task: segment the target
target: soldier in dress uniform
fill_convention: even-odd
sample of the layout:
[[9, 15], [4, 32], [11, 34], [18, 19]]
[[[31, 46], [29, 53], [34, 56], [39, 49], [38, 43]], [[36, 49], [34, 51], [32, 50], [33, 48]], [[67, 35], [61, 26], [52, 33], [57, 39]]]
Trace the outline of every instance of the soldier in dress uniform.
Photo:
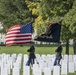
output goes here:
[[56, 57], [54, 63], [54, 67], [56, 65], [60, 65], [60, 61], [62, 58], [62, 46], [61, 43], [55, 51], [56, 53]]
[[30, 66], [30, 64], [33, 65], [34, 63], [35, 58], [36, 58], [35, 54], [35, 50], [34, 43], [32, 40], [30, 43], [30, 48], [26, 51], [29, 52], [29, 59], [26, 65]]

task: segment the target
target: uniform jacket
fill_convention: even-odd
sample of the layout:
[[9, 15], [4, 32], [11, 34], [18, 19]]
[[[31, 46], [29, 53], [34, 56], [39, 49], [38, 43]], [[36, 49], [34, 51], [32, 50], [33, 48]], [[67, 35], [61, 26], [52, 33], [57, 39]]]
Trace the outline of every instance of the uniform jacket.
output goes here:
[[35, 47], [33, 46], [31, 46], [30, 49], [27, 50], [28, 53], [29, 51], [29, 59], [31, 59], [34, 58], [32, 59], [36, 58], [34, 53], [35, 51]]
[[56, 52], [61, 53], [62, 53], [62, 46], [60, 45], [56, 50]]

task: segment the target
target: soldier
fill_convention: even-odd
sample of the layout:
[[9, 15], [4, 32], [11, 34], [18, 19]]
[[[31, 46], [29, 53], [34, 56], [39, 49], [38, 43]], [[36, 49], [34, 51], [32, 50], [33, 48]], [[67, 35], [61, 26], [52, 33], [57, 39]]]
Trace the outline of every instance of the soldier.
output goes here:
[[56, 65], [60, 65], [60, 61], [62, 58], [62, 53], [61, 55], [62, 51], [62, 46], [60, 44], [59, 46], [56, 50], [55, 53], [56, 51], [56, 56], [54, 64], [54, 67]]
[[26, 51], [29, 52], [29, 59], [26, 65], [29, 66], [31, 65], [29, 64], [33, 65], [34, 63], [34, 59], [36, 58], [34, 53], [35, 53], [34, 41], [33, 43], [31, 40], [30, 44], [30, 48]]

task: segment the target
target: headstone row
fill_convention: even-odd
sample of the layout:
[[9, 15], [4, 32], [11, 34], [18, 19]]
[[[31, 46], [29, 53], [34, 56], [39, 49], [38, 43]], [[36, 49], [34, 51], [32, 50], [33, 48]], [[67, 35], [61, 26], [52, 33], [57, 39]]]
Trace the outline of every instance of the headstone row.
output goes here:
[[22, 69], [23, 70], [22, 74], [25, 75], [32, 75], [30, 74], [37, 75], [42, 75], [44, 72], [44, 75], [68, 75], [68, 73], [75, 73], [76, 69], [76, 61], [75, 63], [76, 59], [76, 55], [63, 55], [63, 57], [60, 63], [62, 65], [60, 66], [55, 66], [53, 65], [55, 58], [55, 54], [52, 55], [50, 54], [45, 55], [45, 54], [42, 55], [36, 54], [35, 65], [34, 63], [32, 67], [32, 65], [28, 66], [26, 66], [26, 62], [28, 61], [28, 55], [26, 54], [23, 55], [21, 54], [16, 55], [18, 54], [12, 54], [12, 55], [4, 53], [2, 54], [0, 54], [0, 75], [10, 75], [11, 73], [11, 69], [12, 71], [12, 75], [20, 75], [20, 70]]

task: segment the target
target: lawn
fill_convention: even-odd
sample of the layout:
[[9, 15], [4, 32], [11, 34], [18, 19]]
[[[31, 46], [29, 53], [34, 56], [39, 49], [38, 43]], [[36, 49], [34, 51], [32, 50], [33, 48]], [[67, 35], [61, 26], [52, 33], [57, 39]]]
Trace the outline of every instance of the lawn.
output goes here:
[[[27, 54], [27, 49], [29, 49], [29, 45], [25, 45], [23, 46], [0, 46], [0, 54], [3, 53], [11, 54], [16, 53], [17, 54], [22, 53], [23, 54]], [[56, 51], [57, 46], [49, 45], [35, 45], [35, 53], [42, 54], [55, 54], [55, 49]], [[73, 54], [73, 49], [71, 45], [69, 49], [69, 54]], [[61, 46], [63, 47], [63, 51], [62, 54], [65, 54], [65, 50], [66, 50], [65, 46]]]
[[[4, 53], [9, 54], [13, 54], [14, 53], [19, 54], [20, 53], [24, 54], [28, 54], [27, 49], [29, 49], [29, 45], [26, 45], [22, 46], [0, 46], [0, 54]], [[44, 54], [55, 54], [55, 49], [56, 51], [57, 46], [51, 45], [35, 45], [35, 53], [37, 54], [41, 54], [39, 55]], [[69, 49], [69, 54], [73, 54], [73, 49], [71, 45]], [[66, 50], [65, 46], [61, 46], [63, 47], [63, 51], [62, 54], [65, 54], [65, 50]], [[67, 74], [70, 75], [76, 75], [76, 73], [72, 74]], [[21, 74], [19, 75], [23, 75], [22, 72], [22, 68], [21, 70]], [[11, 73], [11, 75], [12, 75], [12, 74]], [[31, 75], [32, 75], [32, 74], [31, 73]]]

